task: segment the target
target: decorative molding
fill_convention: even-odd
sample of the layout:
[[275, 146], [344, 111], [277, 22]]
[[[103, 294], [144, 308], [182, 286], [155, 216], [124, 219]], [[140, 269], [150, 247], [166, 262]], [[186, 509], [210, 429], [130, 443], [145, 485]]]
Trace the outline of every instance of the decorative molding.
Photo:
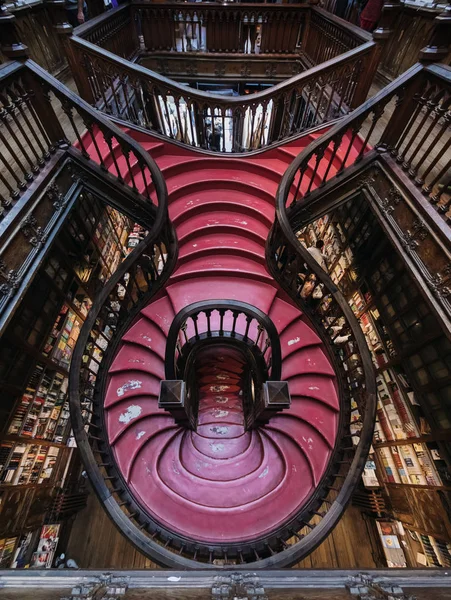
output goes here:
[[402, 233], [401, 238], [401, 243], [405, 249], [409, 252], [411, 252], [417, 249], [422, 241], [424, 241], [429, 234], [428, 230], [423, 220], [418, 217], [416, 217], [412, 224], [412, 230], [408, 229], [405, 233]]
[[429, 282], [429, 286], [433, 294], [438, 298], [442, 300], [451, 297], [451, 288], [445, 285], [444, 278], [439, 272], [430, 278]]
[[372, 576], [365, 574], [358, 574], [360, 575], [350, 577], [346, 587], [351, 596], [359, 600], [415, 600], [414, 596], [405, 594], [401, 587], [395, 583], [386, 582], [382, 583], [375, 582]]
[[3, 298], [5, 296], [10, 297], [14, 292], [20, 285], [22, 278], [17, 271], [12, 269], [8, 270], [7, 266], [1, 258], [0, 261], [0, 276], [5, 280], [4, 283], [0, 284], [0, 294]]
[[47, 239], [47, 235], [44, 231], [42, 227], [38, 226], [36, 218], [31, 214], [29, 214], [21, 221], [20, 228], [23, 234], [30, 244], [35, 247], [39, 247], [43, 245]]
[[215, 76], [220, 78], [224, 76], [226, 72], [226, 68], [224, 64], [222, 63], [216, 63], [214, 69]]
[[242, 77], [249, 77], [252, 75], [252, 71], [250, 67], [249, 63], [244, 63], [241, 67], [241, 68], [240, 72]]
[[107, 600], [116, 600], [125, 597], [128, 588], [130, 577], [117, 577], [110, 574], [106, 574], [99, 577], [94, 577], [91, 582], [79, 584], [71, 590], [71, 595], [62, 597], [61, 600], [90, 600], [97, 598]]
[[390, 215], [394, 211], [396, 206], [398, 206], [403, 197], [397, 188], [392, 187], [385, 198], [380, 199], [378, 203], [380, 204], [382, 210], [386, 215]]
[[232, 573], [229, 575], [222, 575], [216, 576], [211, 592], [211, 596], [212, 600], [268, 600], [268, 598], [258, 576], [250, 573]]
[[68, 197], [64, 195], [59, 186], [53, 181], [48, 187], [45, 193], [46, 193], [50, 201], [53, 201], [53, 205], [54, 209], [58, 212], [62, 210], [66, 206], [68, 202]]
[[271, 78], [272, 78], [276, 77], [277, 73], [277, 64], [273, 63], [269, 63], [266, 65], [265, 72], [266, 77]]
[[186, 66], [186, 71], [187, 75], [192, 76], [194, 76], [198, 74], [198, 70], [197, 66], [195, 62], [189, 62]]

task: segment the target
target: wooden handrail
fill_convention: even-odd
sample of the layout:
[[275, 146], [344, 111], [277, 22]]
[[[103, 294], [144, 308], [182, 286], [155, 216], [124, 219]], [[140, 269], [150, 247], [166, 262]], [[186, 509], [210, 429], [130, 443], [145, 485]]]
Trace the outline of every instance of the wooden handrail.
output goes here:
[[[240, 301], [232, 300], [214, 300], [198, 302], [185, 307], [176, 315], [172, 323], [167, 337], [165, 359], [165, 375], [167, 379], [178, 379], [180, 374], [177, 365], [178, 359], [182, 353], [182, 347], [179, 347], [179, 336], [184, 330], [185, 343], [191, 346], [202, 339], [202, 333], [208, 338], [220, 339], [225, 337], [241, 339], [245, 342], [258, 347], [265, 361], [268, 380], [279, 381], [281, 376], [282, 361], [279, 335], [275, 326], [270, 317], [254, 306]], [[246, 331], [242, 331], [237, 321], [241, 314], [248, 320], [250, 325], [254, 320], [260, 328], [252, 332], [248, 326]], [[205, 314], [206, 322], [202, 326], [194, 325], [200, 314]], [[233, 314], [232, 324], [228, 325], [224, 318], [229, 311]], [[185, 330], [191, 320], [191, 326], [188, 331]], [[213, 318], [211, 313], [218, 313]], [[255, 334], [255, 339], [251, 336]]]
[[[285, 173], [277, 197], [277, 208], [279, 221], [289, 228], [289, 218], [299, 221], [296, 216], [301, 214], [305, 198], [311, 200], [321, 193], [321, 188], [330, 180], [341, 177], [347, 167], [359, 162], [371, 148], [390, 153], [428, 199], [443, 215], [449, 210], [450, 201], [446, 199], [446, 181], [451, 165], [449, 154], [451, 139], [447, 132], [451, 109], [451, 67], [441, 64], [426, 66], [418, 63], [334, 126], [323, 136], [315, 141], [295, 158]], [[342, 157], [339, 169], [332, 170], [332, 164], [339, 150]], [[350, 151], [358, 140], [361, 148], [356, 154]], [[383, 128], [377, 127], [382, 118], [386, 119], [388, 114], [388, 121]], [[294, 186], [295, 192], [290, 194], [289, 185]], [[317, 172], [320, 161], [322, 168], [321, 175]], [[327, 153], [327, 165], [323, 159]], [[285, 207], [290, 204], [290, 213]]]
[[[101, 147], [104, 143], [113, 158], [114, 168], [108, 177], [114, 177], [117, 185], [133, 193], [136, 203], [147, 213], [149, 226], [158, 232], [167, 217], [167, 192], [165, 182], [155, 162], [143, 148], [119, 128], [31, 60], [27, 60], [23, 63], [8, 63], [0, 67], [0, 118], [6, 127], [0, 134], [2, 145], [0, 152], [0, 164], [4, 166], [0, 179], [0, 201], [4, 215], [9, 212], [36, 178], [45, 168], [53, 154], [70, 150], [86, 162], [100, 167], [106, 175], [108, 170], [106, 166], [107, 155]], [[62, 121], [55, 111], [58, 104], [66, 119]]]
[[[266, 390], [274, 382], [283, 387], [281, 382], [282, 360], [279, 334], [271, 318], [255, 306], [237, 300], [207, 300], [188, 305], [178, 312], [171, 324], [166, 341], [165, 368], [166, 386], [162, 384], [159, 406], [169, 411], [176, 419], [191, 428], [196, 429], [198, 409], [198, 386], [195, 376], [195, 361], [197, 354], [205, 345], [216, 344], [234, 344], [247, 359], [247, 380], [243, 384], [243, 410], [246, 429], [251, 429], [281, 410], [289, 407], [288, 384], [285, 384], [285, 403], [280, 401], [271, 405], [264, 393], [266, 384]], [[173, 389], [177, 390], [179, 402], [174, 402], [175, 395]]]
[[[286, 140], [316, 126], [329, 122], [347, 113], [366, 97], [377, 63], [378, 47], [370, 35], [321, 10], [304, 5], [242, 5], [224, 6], [212, 3], [155, 5], [136, 1], [130, 6], [126, 5], [96, 20], [94, 25], [86, 24], [74, 29], [74, 35], [67, 40], [69, 60], [80, 92], [86, 100], [111, 116], [197, 148], [217, 152], [249, 152]], [[287, 15], [286, 11], [295, 9], [310, 16], [302, 40], [301, 48], [308, 62], [314, 66], [308, 70], [270, 88], [252, 95], [229, 97], [189, 88], [137, 64], [125, 61], [110, 51], [115, 38], [110, 36], [102, 49], [89, 40], [100, 36], [95, 31], [108, 32], [109, 23], [114, 25], [120, 17], [125, 19], [123, 32], [133, 39], [134, 19], [129, 10], [135, 11], [136, 18], [141, 21], [146, 10], [160, 11], [172, 30], [178, 21], [180, 11], [209, 15], [222, 11], [228, 14], [264, 14]], [[325, 36], [329, 41], [327, 47], [319, 45], [315, 41], [324, 26]], [[167, 42], [175, 50], [173, 32]], [[125, 54], [137, 52], [131, 45]], [[102, 33], [104, 40], [109, 35]]]

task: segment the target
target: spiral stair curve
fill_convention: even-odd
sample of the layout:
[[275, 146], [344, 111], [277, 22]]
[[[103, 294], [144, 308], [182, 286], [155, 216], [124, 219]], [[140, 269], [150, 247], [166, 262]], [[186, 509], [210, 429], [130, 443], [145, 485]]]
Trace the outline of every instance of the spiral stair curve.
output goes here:
[[[177, 540], [180, 555], [188, 547], [212, 559], [212, 549], [222, 548], [232, 559], [251, 548], [257, 558], [268, 547], [268, 540], [276, 540], [268, 556], [287, 549], [284, 542], [277, 547], [278, 532], [293, 525], [306, 506], [312, 506], [316, 490], [330, 476], [332, 460], [343, 435], [339, 385], [330, 354], [317, 327], [277, 283], [266, 267], [265, 244], [274, 219], [274, 200], [280, 179], [292, 159], [321, 133], [312, 133], [282, 146], [249, 157], [218, 157], [200, 153], [131, 129], [125, 131], [145, 148], [160, 167], [168, 187], [169, 213], [178, 241], [178, 261], [166, 284], [132, 320], [108, 366], [102, 407], [104, 427], [113, 460], [135, 503], [155, 525], [162, 543]], [[195, 431], [177, 424], [171, 416], [158, 406], [161, 381], [165, 379], [165, 355], [168, 332], [177, 313], [192, 303], [219, 299], [249, 303], [270, 317], [279, 334], [282, 354], [282, 380], [288, 382], [292, 406], [272, 417], [269, 423], [249, 430], [244, 426], [243, 399], [247, 361], [237, 347], [219, 342], [199, 352], [193, 365], [200, 406]], [[111, 168], [116, 158], [98, 141], [106, 166]], [[339, 151], [334, 158], [339, 166]]]

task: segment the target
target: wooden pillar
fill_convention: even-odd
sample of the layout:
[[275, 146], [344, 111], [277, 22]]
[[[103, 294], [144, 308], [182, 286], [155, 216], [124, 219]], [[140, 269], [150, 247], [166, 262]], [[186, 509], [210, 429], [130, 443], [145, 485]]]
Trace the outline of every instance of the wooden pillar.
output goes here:
[[86, 101], [93, 105], [95, 101], [93, 96], [86, 69], [83, 63], [82, 57], [75, 46], [71, 41], [73, 29], [72, 25], [68, 21], [65, 0], [45, 0], [45, 4], [51, 16], [53, 27], [58, 35], [65, 55], [78, 90], [79, 95]]
[[358, 86], [354, 94], [351, 104], [351, 108], [356, 108], [366, 101], [371, 86], [378, 68], [384, 46], [393, 33], [396, 19], [402, 8], [401, 0], [386, 0], [383, 5], [379, 21], [378, 26], [373, 32], [373, 38], [375, 45], [371, 55], [359, 80]]
[[379, 44], [384, 44], [387, 39], [392, 35], [396, 19], [403, 6], [399, 0], [386, 0], [383, 5], [381, 14], [377, 28], [373, 32], [373, 39]]
[[434, 26], [429, 44], [420, 51], [419, 59], [423, 62], [439, 62], [446, 57], [449, 51], [451, 43], [451, 4], [448, 4], [444, 10], [434, 19]]
[[0, 0], [0, 49], [5, 56], [14, 60], [26, 59], [28, 56], [28, 47], [20, 41], [16, 27], [16, 18], [7, 8], [4, 0]]

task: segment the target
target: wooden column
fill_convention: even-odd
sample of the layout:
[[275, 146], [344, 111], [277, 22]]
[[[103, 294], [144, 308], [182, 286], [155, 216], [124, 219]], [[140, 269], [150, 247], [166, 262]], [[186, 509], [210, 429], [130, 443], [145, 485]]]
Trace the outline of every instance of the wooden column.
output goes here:
[[356, 108], [366, 101], [368, 94], [378, 68], [384, 46], [393, 33], [396, 19], [402, 7], [400, 0], [386, 0], [383, 5], [381, 15], [378, 26], [373, 33], [373, 38], [376, 44], [371, 55], [359, 80], [358, 87], [355, 93], [351, 104], [351, 108]]
[[14, 15], [7, 8], [4, 0], [0, 0], [0, 49], [5, 56], [14, 60], [25, 59], [28, 57], [28, 47], [20, 41], [19, 37], [18, 37], [15, 23], [16, 19]]
[[448, 4], [444, 10], [434, 19], [434, 26], [429, 44], [420, 51], [419, 59], [423, 62], [439, 62], [445, 58], [449, 51], [451, 43], [451, 4]]
[[71, 40], [73, 29], [72, 25], [68, 21], [65, 0], [44, 0], [51, 16], [53, 27], [58, 35], [76, 85], [80, 96], [90, 104], [94, 104], [94, 99], [87, 75], [86, 69], [83, 63], [82, 57], [75, 47]]

